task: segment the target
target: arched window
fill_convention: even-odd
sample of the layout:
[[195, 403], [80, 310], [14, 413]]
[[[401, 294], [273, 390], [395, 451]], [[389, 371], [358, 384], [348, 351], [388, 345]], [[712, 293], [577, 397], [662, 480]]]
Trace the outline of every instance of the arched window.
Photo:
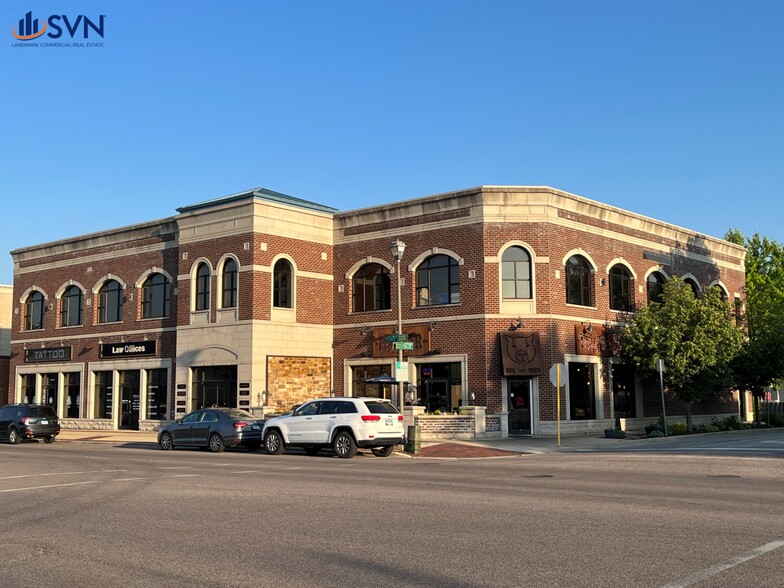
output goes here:
[[284, 259], [279, 259], [275, 264], [274, 268], [273, 287], [273, 306], [280, 308], [292, 308], [292, 268], [290, 262]]
[[236, 261], [230, 258], [223, 264], [222, 279], [222, 291], [221, 308], [235, 308], [237, 304], [238, 278], [238, 270]]
[[35, 330], [43, 328], [44, 298], [43, 294], [39, 291], [33, 291], [27, 298], [25, 305], [25, 330]]
[[587, 306], [591, 306], [591, 269], [587, 260], [583, 256], [575, 255], [569, 258], [566, 263], [566, 300], [568, 304]]
[[145, 281], [142, 287], [143, 300], [142, 301], [142, 318], [161, 318], [169, 315], [170, 295], [170, 284], [166, 276], [160, 273], [152, 273]]
[[532, 299], [531, 276], [531, 259], [529, 253], [521, 247], [516, 246], [508, 248], [503, 254], [502, 259], [502, 299]]
[[647, 279], [647, 298], [649, 303], [657, 303], [661, 304], [663, 301], [663, 289], [667, 279], [659, 272], [652, 272]]
[[610, 307], [612, 310], [625, 311], [630, 311], [632, 307], [632, 298], [631, 275], [628, 269], [620, 264], [616, 264], [609, 270], [609, 283]]
[[700, 292], [700, 290], [699, 286], [695, 280], [691, 278], [688, 277], [684, 279], [684, 281], [691, 289], [695, 297], [699, 296]]
[[449, 255], [437, 254], [426, 259], [416, 270], [417, 307], [456, 303], [460, 303], [459, 263]]
[[82, 290], [77, 286], [73, 285], [66, 288], [61, 298], [60, 305], [60, 326], [63, 327], [82, 325]]
[[198, 265], [195, 280], [195, 302], [194, 309], [197, 311], [204, 311], [210, 309], [210, 282], [211, 274], [209, 266], [203, 262]]
[[720, 284], [719, 283], [715, 283], [712, 287], [717, 288], [722, 301], [727, 302], [729, 301], [729, 297], [727, 292], [724, 287]]
[[388, 269], [379, 263], [370, 263], [361, 267], [354, 275], [352, 279], [352, 312], [358, 312], [391, 309], [390, 294], [390, 274]]
[[115, 280], [109, 280], [100, 287], [98, 294], [98, 322], [103, 323], [118, 322], [122, 320], [122, 289], [120, 284]]

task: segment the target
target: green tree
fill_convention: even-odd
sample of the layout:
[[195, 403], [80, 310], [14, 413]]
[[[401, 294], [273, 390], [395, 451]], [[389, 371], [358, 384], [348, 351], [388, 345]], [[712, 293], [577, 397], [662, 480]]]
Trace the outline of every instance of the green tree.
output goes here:
[[665, 361], [664, 384], [677, 398], [686, 403], [687, 428], [692, 429], [692, 403], [728, 388], [732, 384], [730, 363], [740, 349], [743, 337], [743, 331], [733, 323], [730, 304], [723, 299], [718, 288], [710, 288], [696, 297], [690, 286], [680, 279], [676, 278], [665, 284], [661, 303], [650, 303], [632, 316], [623, 333], [622, 352], [625, 357], [639, 366], [643, 373], [651, 376], [657, 373], [656, 361], [661, 358]]
[[745, 290], [746, 306], [743, 319], [748, 336], [732, 366], [734, 382], [738, 389], [750, 391], [755, 398], [755, 409], [768, 386], [781, 380], [784, 375], [784, 333], [780, 327], [784, 322], [784, 245], [757, 233], [748, 239], [739, 230], [729, 230], [725, 237], [729, 241], [747, 248], [746, 265], [746, 285]]

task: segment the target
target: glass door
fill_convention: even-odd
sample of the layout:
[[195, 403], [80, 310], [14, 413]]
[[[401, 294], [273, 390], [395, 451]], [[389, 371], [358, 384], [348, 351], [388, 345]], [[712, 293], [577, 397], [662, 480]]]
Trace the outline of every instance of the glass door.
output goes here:
[[532, 434], [531, 421], [531, 378], [509, 378], [507, 382], [508, 418], [508, 429], [510, 435]]

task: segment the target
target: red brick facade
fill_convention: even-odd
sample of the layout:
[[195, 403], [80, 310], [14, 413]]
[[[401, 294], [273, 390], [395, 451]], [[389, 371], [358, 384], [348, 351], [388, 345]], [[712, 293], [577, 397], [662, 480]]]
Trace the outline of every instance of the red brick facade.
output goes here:
[[[79, 416], [66, 420], [67, 426], [125, 426], [120, 410], [100, 415], [98, 372], [110, 371], [121, 389], [129, 371], [141, 373], [141, 383], [130, 394], [111, 388], [110, 402], [136, 412], [141, 426], [154, 426], [158, 417], [149, 417], [158, 402], [148, 385], [157, 369], [167, 373], [167, 419], [207, 402], [228, 402], [241, 408], [270, 412], [324, 394], [397, 394], [363, 380], [383, 372], [396, 375], [394, 356], [377, 352], [384, 333], [396, 332], [400, 302], [404, 331], [417, 332], [426, 347], [406, 354], [408, 371], [396, 373], [406, 383], [407, 400], [447, 411], [471, 405], [484, 406], [500, 420], [503, 433], [551, 434], [555, 420], [556, 395], [547, 373], [553, 363], [564, 363], [573, 381], [561, 390], [561, 419], [573, 432], [600, 429], [615, 419], [613, 374], [618, 360], [577, 351], [579, 326], [610, 330], [620, 327], [627, 313], [610, 309], [610, 267], [620, 264], [629, 274], [632, 306], [647, 304], [647, 277], [653, 270], [668, 277], [691, 277], [701, 289], [719, 285], [730, 300], [741, 297], [744, 283], [744, 250], [728, 243], [549, 188], [485, 187], [344, 213], [261, 189], [181, 209], [176, 217], [14, 251], [13, 325], [8, 401], [20, 401], [26, 385], [40, 402], [56, 388], [55, 405], [64, 415], [78, 398]], [[539, 372], [512, 378], [502, 370], [501, 335], [511, 330], [538, 335]], [[502, 297], [501, 260], [510, 247], [521, 247], [530, 257], [530, 296], [513, 299]], [[353, 276], [368, 262], [385, 268], [376, 293], [381, 309], [355, 312], [352, 306]], [[170, 313], [164, 318], [142, 319], [143, 281], [157, 271], [170, 278]], [[566, 304], [566, 261], [576, 254], [590, 266], [589, 304]], [[99, 288], [110, 278], [123, 284], [122, 321], [98, 323]], [[632, 418], [638, 424], [655, 420], [660, 411], [655, 391], [638, 379], [634, 382]], [[99, 353], [103, 343], [156, 341], [154, 355], [108, 360]], [[82, 291], [82, 322], [77, 326], [61, 327], [62, 292], [71, 284]], [[291, 307], [272, 305], [276, 262], [282, 260], [292, 268]], [[440, 270], [421, 271], [430, 260], [451, 260], [457, 282], [423, 306], [418, 295], [435, 295], [442, 287]], [[237, 305], [223, 308], [224, 266], [229, 258], [238, 264]], [[25, 329], [26, 302], [33, 291], [45, 296], [42, 328]], [[201, 262], [209, 267], [209, 305], [204, 311], [196, 310], [196, 271]], [[695, 415], [737, 413], [737, 399], [728, 398], [695, 406]], [[68, 359], [51, 363], [31, 360], [28, 349], [67, 349]], [[402, 301], [398, 301], [396, 263], [389, 250], [392, 239], [401, 239], [407, 244], [400, 266]], [[586, 407], [577, 408], [577, 381], [583, 382]], [[79, 389], [65, 390], [69, 373], [78, 373]], [[429, 274], [434, 283], [426, 291], [418, 281]], [[670, 402], [667, 410], [683, 411], [677, 403]]]

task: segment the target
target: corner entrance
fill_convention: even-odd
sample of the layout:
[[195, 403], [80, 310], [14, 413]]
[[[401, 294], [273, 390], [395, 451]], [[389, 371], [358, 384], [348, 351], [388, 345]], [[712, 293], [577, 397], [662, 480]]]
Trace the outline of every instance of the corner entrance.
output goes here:
[[513, 378], [509, 377], [507, 381], [508, 431], [510, 435], [529, 435], [532, 433], [531, 422], [531, 378]]

